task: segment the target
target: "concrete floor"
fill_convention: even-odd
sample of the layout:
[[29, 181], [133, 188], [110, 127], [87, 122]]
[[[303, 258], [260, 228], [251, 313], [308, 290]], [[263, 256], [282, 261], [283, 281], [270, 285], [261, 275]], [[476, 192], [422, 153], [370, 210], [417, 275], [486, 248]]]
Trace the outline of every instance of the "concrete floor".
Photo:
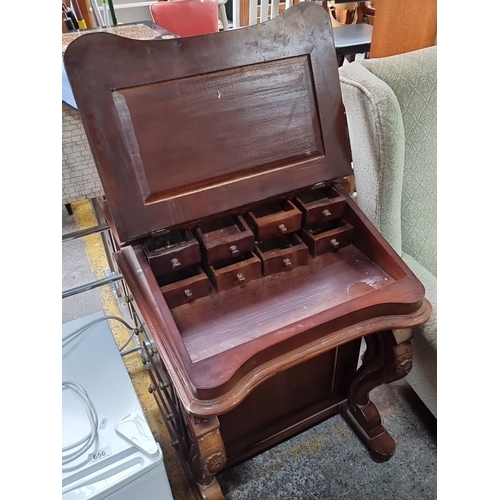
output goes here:
[[[368, 499], [429, 500], [437, 498], [437, 448], [436, 421], [403, 380], [393, 384], [375, 389], [371, 395], [381, 414], [384, 425], [394, 438], [398, 446], [395, 456], [387, 462], [380, 464], [371, 461], [366, 450], [357, 437], [340, 416], [333, 417], [296, 437], [220, 475], [219, 482], [227, 500], [280, 500], [303, 499], [330, 500], [337, 499], [361, 500]], [[194, 500], [185, 477], [170, 442], [170, 438], [161, 418], [152, 395], [148, 393], [149, 377], [137, 353], [125, 357], [124, 361], [153, 432], [157, 435], [163, 450], [166, 467], [175, 500]], [[99, 234], [63, 243], [62, 288], [66, 290], [103, 277], [106, 271], [107, 263]], [[99, 311], [126, 316], [126, 310], [111, 285], [107, 286], [63, 299], [62, 323]], [[62, 234], [96, 225], [88, 202], [80, 202], [73, 205], [74, 215], [70, 216], [62, 206]], [[118, 343], [128, 336], [128, 332], [111, 325]]]
[[[62, 252], [62, 289], [67, 290], [94, 281], [96, 278], [87, 258], [85, 249], [86, 245], [85, 241], [81, 239], [75, 239], [63, 243]], [[62, 324], [102, 310], [103, 306], [101, 299], [101, 290], [95, 289], [63, 299], [62, 316]], [[80, 229], [73, 216], [69, 214], [63, 205], [62, 210], [62, 234], [68, 234], [76, 231]]]

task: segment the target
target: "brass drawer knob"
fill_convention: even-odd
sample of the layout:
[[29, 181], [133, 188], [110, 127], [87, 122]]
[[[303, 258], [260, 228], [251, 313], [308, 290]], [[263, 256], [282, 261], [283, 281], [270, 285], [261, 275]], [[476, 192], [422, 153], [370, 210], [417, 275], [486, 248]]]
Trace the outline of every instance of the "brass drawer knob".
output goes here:
[[171, 265], [173, 269], [176, 269], [180, 267], [181, 266], [181, 262], [176, 258], [175, 258], [171, 260]]
[[288, 259], [284, 259], [282, 262], [283, 268], [284, 266], [287, 270], [288, 269], [292, 267], [292, 263], [290, 259], [286, 258]]
[[288, 231], [287, 227], [283, 224], [281, 224], [278, 226], [278, 230], [283, 234], [284, 234]]
[[232, 256], [233, 257], [237, 257], [239, 255], [239, 251], [235, 245], [229, 247], [229, 250]]
[[333, 251], [336, 252], [338, 251], [340, 247], [340, 243], [336, 239], [332, 239], [330, 242], [330, 245]]
[[190, 289], [185, 289], [183, 293], [184, 296], [189, 299], [190, 298], [192, 297], [192, 293]]
[[235, 276], [235, 280], [240, 284], [244, 284], [245, 282], [246, 281], [244, 276], [240, 273], [239, 273]]
[[331, 212], [329, 210], [325, 209], [322, 213], [323, 217], [326, 219], [332, 216]]

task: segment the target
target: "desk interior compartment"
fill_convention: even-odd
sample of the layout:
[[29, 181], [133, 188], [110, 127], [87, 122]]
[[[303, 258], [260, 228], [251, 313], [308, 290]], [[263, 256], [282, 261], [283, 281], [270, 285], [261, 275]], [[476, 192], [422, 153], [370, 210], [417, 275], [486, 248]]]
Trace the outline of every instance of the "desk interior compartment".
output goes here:
[[[405, 277], [405, 272], [373, 238], [369, 230], [361, 224], [356, 214], [350, 207], [346, 205], [345, 219], [337, 222], [340, 226], [315, 236], [321, 238], [326, 238], [327, 250], [321, 253], [321, 239], [318, 245], [320, 253], [314, 258], [308, 256], [307, 264], [295, 267], [288, 271], [264, 275], [242, 286], [234, 286], [234, 271], [230, 280], [231, 289], [220, 287], [216, 293], [175, 309], [172, 314], [176, 330], [193, 363], [207, 366], [218, 362], [231, 364], [236, 373], [239, 361], [233, 354], [238, 349], [245, 350], [247, 356], [259, 353], [264, 345], [272, 344], [277, 336], [294, 339], [295, 345], [311, 340], [319, 332], [327, 333], [333, 324], [325, 325], [335, 318], [357, 310], [362, 318], [369, 319], [371, 307], [386, 296], [386, 290]], [[330, 233], [335, 235], [345, 244], [336, 253], [327, 246], [332, 237]], [[358, 309], [362, 299], [367, 306], [366, 311]], [[256, 250], [260, 247], [263, 243], [257, 243]], [[320, 317], [328, 318], [318, 322]], [[287, 344], [283, 341], [283, 350]]]
[[340, 218], [345, 210], [346, 198], [331, 187], [317, 189], [312, 189], [301, 193], [295, 198], [294, 202], [301, 211], [303, 215], [302, 226], [306, 228], [315, 225]]
[[254, 246], [254, 235], [242, 217], [238, 215], [236, 215], [205, 222], [199, 225], [195, 230], [195, 234], [199, 242], [207, 263], [212, 264], [218, 261], [237, 257], [242, 254], [252, 251]]
[[158, 277], [169, 274], [199, 263], [201, 259], [199, 244], [192, 234], [190, 230], [176, 230], [172, 231], [168, 231], [160, 235], [149, 238], [142, 245], [147, 258], [154, 273]]
[[299, 233], [302, 239], [308, 247], [310, 254], [314, 257], [330, 252], [335, 252], [351, 243], [353, 232], [353, 225], [342, 219], [323, 223], [312, 227], [308, 229], [301, 229]]
[[191, 302], [201, 297], [208, 296], [211, 292], [211, 287], [209, 279], [203, 270], [200, 265], [195, 265], [170, 274], [158, 283], [161, 284], [160, 290], [168, 306], [172, 308]]
[[262, 261], [262, 270], [264, 276], [290, 270], [299, 266], [307, 265], [308, 257], [308, 248], [295, 233], [291, 234], [282, 236], [261, 242], [257, 242], [255, 251]]
[[302, 214], [298, 208], [289, 200], [281, 200], [270, 203], [257, 206], [246, 214], [246, 219], [250, 227], [254, 232], [258, 241], [265, 240], [298, 231], [301, 226]]

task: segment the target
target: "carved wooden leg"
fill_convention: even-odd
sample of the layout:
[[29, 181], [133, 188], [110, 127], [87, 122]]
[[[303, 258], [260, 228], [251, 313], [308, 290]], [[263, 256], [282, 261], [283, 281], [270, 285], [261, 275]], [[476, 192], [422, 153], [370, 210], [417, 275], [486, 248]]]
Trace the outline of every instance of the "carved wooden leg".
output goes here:
[[396, 445], [393, 439], [381, 424], [380, 414], [374, 404], [370, 401], [369, 394], [374, 388], [384, 383], [389, 383], [400, 379], [407, 375], [411, 369], [412, 363], [412, 356], [410, 340], [412, 332], [406, 331], [384, 331], [365, 337], [367, 348], [363, 360], [363, 364], [358, 370], [349, 390], [347, 402], [342, 406], [342, 414], [369, 449], [371, 457], [376, 461], [386, 461], [394, 454]]
[[200, 498], [204, 500], [223, 500], [224, 496], [214, 475], [223, 468], [226, 462], [226, 456], [225, 449], [221, 434], [219, 421], [217, 417], [211, 417], [207, 419], [200, 419], [191, 415], [185, 415], [185, 418], [191, 443], [189, 455], [191, 469], [196, 482], [196, 485]]

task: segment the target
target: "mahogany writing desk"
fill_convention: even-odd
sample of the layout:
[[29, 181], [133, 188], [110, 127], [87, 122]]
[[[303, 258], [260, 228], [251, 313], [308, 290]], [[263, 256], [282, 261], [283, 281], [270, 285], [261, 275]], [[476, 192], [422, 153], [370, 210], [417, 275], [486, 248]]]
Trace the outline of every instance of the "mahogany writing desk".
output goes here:
[[[318, 5], [307, 2], [295, 5], [271, 21], [251, 27], [192, 38], [155, 41], [130, 40], [108, 34], [87, 35], [70, 44], [64, 60], [106, 196], [103, 206], [118, 247], [115, 257], [133, 298], [134, 309], [145, 329], [144, 360], [149, 366], [154, 393], [182, 462], [199, 498], [222, 499], [216, 474], [340, 412], [361, 437], [375, 460], [387, 460], [394, 453], [395, 443], [382, 426], [379, 415], [368, 394], [375, 386], [404, 377], [411, 368], [411, 328], [426, 321], [431, 311], [420, 282], [340, 186], [351, 172], [349, 147], [329, 15]], [[361, 366], [357, 368], [362, 337], [368, 346]]]

